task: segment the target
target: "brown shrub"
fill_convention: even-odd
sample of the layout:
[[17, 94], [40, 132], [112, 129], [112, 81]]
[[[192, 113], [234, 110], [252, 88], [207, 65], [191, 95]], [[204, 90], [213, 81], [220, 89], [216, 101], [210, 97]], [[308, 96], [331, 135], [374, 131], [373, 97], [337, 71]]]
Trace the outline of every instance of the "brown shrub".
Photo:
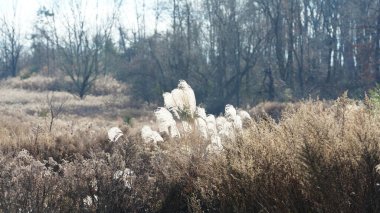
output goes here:
[[250, 113], [256, 120], [268, 116], [278, 121], [281, 117], [282, 114], [285, 110], [290, 104], [283, 103], [277, 102], [263, 102], [254, 107], [249, 111]]
[[[376, 167], [380, 162], [380, 118], [370, 110], [346, 98], [342, 97], [332, 104], [310, 100], [293, 107], [283, 108], [281, 119], [277, 122], [271, 119], [259, 119], [234, 140], [224, 144], [224, 151], [219, 154], [210, 154], [205, 151], [209, 142], [196, 135], [191, 135], [181, 139], [169, 139], [158, 147], [152, 147], [143, 143], [140, 136], [126, 133], [125, 138], [115, 143], [109, 143], [105, 137], [105, 132], [76, 132], [72, 134], [48, 135], [37, 140], [37, 146], [31, 142], [28, 135], [32, 134], [21, 125], [0, 125], [0, 138], [8, 137], [8, 143], [13, 137], [12, 145], [3, 143], [0, 148], [0, 208], [2, 212], [27, 211], [48, 212], [52, 211], [67, 212], [262, 212], [380, 212], [380, 175], [376, 171]], [[113, 178], [115, 171], [129, 168], [134, 171], [132, 188], [125, 187], [122, 181]]]

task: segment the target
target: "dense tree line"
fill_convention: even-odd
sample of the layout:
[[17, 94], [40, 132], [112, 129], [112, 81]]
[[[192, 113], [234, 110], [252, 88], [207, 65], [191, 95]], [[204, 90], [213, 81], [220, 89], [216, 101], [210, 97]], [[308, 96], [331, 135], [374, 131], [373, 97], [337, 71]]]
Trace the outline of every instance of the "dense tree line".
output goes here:
[[[132, 85], [133, 93], [140, 101], [155, 102], [161, 100], [161, 94], [176, 85], [179, 79], [185, 79], [192, 85], [201, 102], [212, 112], [218, 112], [227, 103], [243, 106], [266, 100], [290, 101], [310, 97], [333, 98], [347, 90], [352, 97], [360, 97], [380, 80], [380, 0], [206, 0], [202, 1], [190, 0], [155, 0], [156, 16], [156, 23], [160, 21], [160, 14], [165, 13], [170, 15], [170, 27], [164, 30], [156, 29], [151, 34], [146, 30], [145, 9], [138, 10], [138, 28], [133, 30], [126, 28], [122, 22], [95, 30], [97, 33], [86, 36], [89, 31], [83, 30], [83, 34], [73, 32], [84, 25], [79, 25], [64, 34], [66, 41], [59, 40], [59, 36], [48, 36], [49, 30], [54, 31], [50, 21], [37, 28], [30, 52], [34, 67], [51, 67], [55, 63], [59, 70], [66, 70], [69, 75], [77, 65], [72, 63], [84, 64], [88, 68], [97, 70], [93, 73], [113, 74], [119, 79]], [[84, 50], [78, 54], [87, 53], [82, 59], [97, 58], [87, 65], [82, 61], [76, 61], [67, 57], [70, 47]], [[68, 35], [81, 35], [80, 39], [89, 43], [68, 40]], [[65, 60], [52, 63], [52, 56], [64, 56]], [[54, 17], [53, 13], [41, 12], [42, 17]], [[0, 42], [4, 53], [9, 42]], [[1, 63], [4, 68], [9, 60], [3, 56]], [[112, 27], [114, 33], [111, 37], [107, 27]], [[2, 41], [7, 40], [7, 36], [2, 36]], [[81, 48], [69, 44], [83, 45]], [[86, 20], [78, 18], [84, 24]], [[121, 6], [119, 13], [124, 12]]]

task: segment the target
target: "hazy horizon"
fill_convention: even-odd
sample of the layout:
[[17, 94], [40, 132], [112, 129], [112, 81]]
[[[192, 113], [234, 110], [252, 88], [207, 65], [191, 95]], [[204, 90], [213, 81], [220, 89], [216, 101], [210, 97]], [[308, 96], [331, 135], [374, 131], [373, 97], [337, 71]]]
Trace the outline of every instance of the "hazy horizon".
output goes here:
[[[0, 19], [4, 19], [8, 22], [15, 22], [17, 30], [19, 30], [23, 39], [27, 39], [28, 35], [33, 34], [33, 25], [37, 22], [38, 18], [37, 12], [41, 8], [45, 8], [56, 13], [59, 19], [65, 13], [70, 12], [69, 7], [70, 1], [65, 1], [64, 3], [53, 0], [13, 0], [9, 1], [5, 0], [0, 0]], [[140, 25], [145, 25], [147, 34], [152, 33], [156, 25], [155, 18], [155, 7], [165, 7], [165, 2], [158, 0], [147, 0], [143, 1], [129, 0], [123, 0], [119, 10], [119, 24], [126, 29], [132, 31], [137, 31], [138, 27], [137, 20], [139, 14]], [[92, 26], [97, 14], [100, 20], [107, 17], [111, 13], [115, 6], [113, 0], [85, 0], [80, 2], [85, 10], [81, 11]], [[160, 31], [165, 31], [169, 24], [167, 17], [164, 13], [161, 13], [157, 25], [157, 29]], [[143, 12], [145, 15], [145, 24], [143, 22]], [[145, 2], [145, 8], [142, 6]]]

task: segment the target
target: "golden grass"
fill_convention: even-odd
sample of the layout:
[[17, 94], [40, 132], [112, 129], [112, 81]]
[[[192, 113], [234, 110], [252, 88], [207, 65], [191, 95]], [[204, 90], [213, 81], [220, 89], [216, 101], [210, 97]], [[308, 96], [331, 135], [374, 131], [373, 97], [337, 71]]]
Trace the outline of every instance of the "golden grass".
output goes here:
[[[57, 91], [63, 91], [72, 89], [74, 86], [70, 78], [66, 76], [59, 74], [55, 77], [50, 77], [36, 74], [24, 79], [18, 77], [12, 78], [7, 79], [0, 82], [2, 87], [9, 88], [14, 88], [35, 91], [46, 91], [50, 90]], [[129, 88], [124, 84], [119, 82], [111, 76], [104, 76], [102, 75], [97, 78], [94, 84], [89, 93], [92, 95], [100, 96], [104, 95], [117, 94], [125, 94]]]
[[[9, 88], [0, 90], [4, 98], [0, 102], [0, 212], [28, 211], [47, 212], [182, 212], [380, 212], [380, 176], [375, 170], [380, 161], [380, 118], [371, 107], [343, 97], [331, 103], [310, 100], [281, 108], [281, 116], [274, 120], [262, 111], [243, 133], [234, 140], [224, 144], [224, 151], [218, 154], [206, 153], [206, 146], [210, 143], [194, 133], [179, 140], [167, 138], [159, 148], [143, 143], [138, 130], [143, 123], [138, 122], [134, 128], [117, 119], [117, 114], [125, 112], [121, 104], [104, 104], [108, 96], [90, 96], [83, 102], [76, 99], [66, 93], [56, 93], [59, 98], [69, 98], [67, 109], [62, 117], [57, 119], [54, 130], [50, 133], [44, 125], [44, 117], [39, 116], [38, 108], [45, 95], [30, 91]], [[113, 179], [114, 172], [130, 167], [135, 173], [131, 189], [125, 187], [123, 183]], [[120, 125], [126, 136], [115, 143], [108, 143], [105, 130], [114, 125]], [[95, 200], [89, 207], [82, 201], [89, 195]], [[97, 106], [94, 114], [77, 113]], [[114, 108], [115, 114], [100, 113]], [[33, 105], [37, 113], [28, 112]], [[149, 122], [149, 116], [143, 122]]]

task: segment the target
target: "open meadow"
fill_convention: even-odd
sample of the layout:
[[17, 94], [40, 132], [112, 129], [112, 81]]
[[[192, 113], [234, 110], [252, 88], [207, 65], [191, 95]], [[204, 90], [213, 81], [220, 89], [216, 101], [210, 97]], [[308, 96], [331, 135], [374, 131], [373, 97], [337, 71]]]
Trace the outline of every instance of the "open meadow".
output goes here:
[[380, 0], [120, 0], [0, 0], [0, 213], [71, 212], [163, 212], [310, 213], [380, 213]]
[[[83, 101], [65, 92], [48, 92], [49, 88], [59, 85], [53, 78], [31, 77], [25, 80], [13, 77], [0, 83], [0, 212], [380, 212], [380, 118], [377, 107], [369, 100], [360, 103], [343, 96], [332, 102], [308, 100], [294, 104], [281, 104], [281, 111], [276, 112], [276, 103], [264, 103], [249, 111], [253, 118], [243, 123], [243, 131], [235, 131], [234, 136], [222, 141], [221, 149], [212, 151], [206, 147], [214, 142], [202, 136], [202, 132], [194, 131], [176, 138], [161, 133], [164, 142], [155, 143], [143, 140], [140, 129], [146, 124], [157, 130], [153, 111], [157, 106], [136, 107], [128, 97], [128, 87], [110, 79], [100, 79], [99, 84]], [[119, 127], [124, 135], [113, 143], [107, 138], [107, 130], [114, 126]], [[107, 87], [100, 85], [102, 81], [108, 82]], [[276, 115], [274, 120], [266, 111]]]

